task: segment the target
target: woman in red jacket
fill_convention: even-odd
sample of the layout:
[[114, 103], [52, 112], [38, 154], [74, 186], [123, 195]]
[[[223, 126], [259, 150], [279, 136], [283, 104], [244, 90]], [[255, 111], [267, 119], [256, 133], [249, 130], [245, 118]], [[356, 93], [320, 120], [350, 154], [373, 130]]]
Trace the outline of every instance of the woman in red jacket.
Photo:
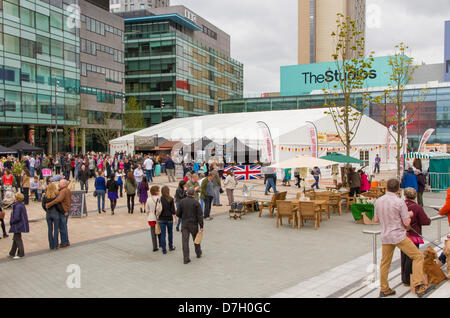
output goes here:
[[7, 169], [5, 169], [5, 174], [3, 176], [3, 183], [4, 187], [12, 187], [13, 185], [13, 176], [9, 170]]
[[[447, 215], [449, 224], [450, 227], [450, 188], [447, 189], [447, 194], [446, 201], [445, 205], [440, 209], [439, 214], [442, 215]], [[440, 265], [446, 264], [447, 260], [445, 253], [442, 253], [439, 258], [439, 260], [441, 263]], [[447, 275], [450, 279], [450, 261], [447, 267]], [[448, 240], [450, 240], [450, 233], [447, 237], [446, 246], [449, 245]]]

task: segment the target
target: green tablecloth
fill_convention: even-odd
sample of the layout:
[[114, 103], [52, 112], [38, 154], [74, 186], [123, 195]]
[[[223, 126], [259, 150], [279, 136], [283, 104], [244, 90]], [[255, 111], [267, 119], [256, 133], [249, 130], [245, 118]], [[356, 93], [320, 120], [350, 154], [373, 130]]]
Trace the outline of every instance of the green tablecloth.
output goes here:
[[357, 204], [355, 203], [350, 206], [351, 211], [355, 221], [361, 220], [363, 218], [362, 214], [363, 212], [366, 213], [367, 217], [372, 220], [372, 219], [374, 215], [374, 205], [372, 204]]

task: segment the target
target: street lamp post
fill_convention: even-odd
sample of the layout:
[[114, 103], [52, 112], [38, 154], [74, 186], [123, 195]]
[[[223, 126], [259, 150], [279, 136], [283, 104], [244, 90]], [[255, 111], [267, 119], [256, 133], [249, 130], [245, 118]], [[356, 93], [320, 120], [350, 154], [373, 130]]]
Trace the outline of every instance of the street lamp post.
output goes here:
[[126, 102], [125, 93], [126, 92], [122, 91], [122, 97], [123, 95], [122, 102], [122, 116], [121, 125], [122, 123], [121, 128], [122, 126], [121, 132], [121, 136], [125, 135], [124, 134], [124, 120], [125, 110]]
[[58, 146], [58, 104], [57, 100], [58, 94], [59, 82], [60, 81], [56, 80], [55, 91], [55, 138], [56, 140], [55, 153], [56, 155], [59, 151]]
[[164, 98], [161, 98], [161, 105], [160, 109], [161, 119], [161, 124], [163, 121], [163, 116], [162, 112], [165, 104], [164, 103]]

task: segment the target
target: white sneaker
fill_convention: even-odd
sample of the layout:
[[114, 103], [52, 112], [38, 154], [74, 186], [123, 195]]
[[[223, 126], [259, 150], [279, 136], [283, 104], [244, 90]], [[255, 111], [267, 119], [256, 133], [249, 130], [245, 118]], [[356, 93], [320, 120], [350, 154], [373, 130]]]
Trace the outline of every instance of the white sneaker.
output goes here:
[[21, 259], [24, 257], [22, 256], [23, 257], [18, 256], [14, 256], [13, 259]]

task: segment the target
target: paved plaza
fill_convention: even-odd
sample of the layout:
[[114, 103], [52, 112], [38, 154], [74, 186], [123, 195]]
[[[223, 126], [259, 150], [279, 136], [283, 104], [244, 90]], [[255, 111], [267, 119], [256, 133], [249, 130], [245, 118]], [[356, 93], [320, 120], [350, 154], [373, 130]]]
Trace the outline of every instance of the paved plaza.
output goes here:
[[[180, 232], [174, 232], [175, 251], [164, 255], [160, 252], [152, 253], [151, 240], [145, 215], [140, 215], [138, 205], [134, 215], [127, 215], [126, 200], [120, 198], [115, 216], [96, 213], [96, 200], [88, 194], [88, 208], [91, 212], [87, 218], [69, 220], [69, 235], [72, 247], [55, 251], [48, 250], [47, 231], [44, 213], [35, 202], [28, 208], [30, 219], [35, 220], [30, 224], [31, 232], [24, 235], [26, 258], [19, 260], [12, 260], [6, 257], [11, 244], [11, 237], [0, 241], [0, 271], [7, 274], [0, 285], [0, 296], [7, 297], [172, 297], [180, 298], [213, 297], [340, 297], [340, 290], [367, 276], [366, 268], [372, 261], [372, 239], [361, 232], [365, 229], [378, 229], [378, 226], [367, 226], [355, 224], [351, 213], [346, 212], [341, 216], [335, 214], [316, 231], [311, 221], [299, 230], [286, 225], [276, 228], [274, 221], [265, 210], [261, 219], [257, 213], [247, 215], [240, 221], [230, 220], [226, 212], [226, 197], [222, 195], [221, 202], [224, 206], [213, 210], [214, 220], [205, 222], [204, 240], [202, 247], [204, 253], [201, 259], [196, 258], [191, 244], [191, 264], [183, 265]], [[445, 199], [445, 193], [426, 193], [425, 205], [441, 205]], [[73, 265], [80, 270], [80, 288], [69, 288], [66, 281], [72, 277]], [[252, 198], [265, 199], [263, 181], [248, 181], [256, 187], [252, 190]], [[430, 227], [424, 227], [424, 235], [431, 238], [436, 237], [438, 223], [434, 222]], [[288, 198], [294, 198], [298, 189], [279, 186], [278, 191], [289, 190]], [[441, 223], [444, 235], [448, 228], [445, 219]], [[165, 177], [156, 178], [156, 183], [161, 184], [167, 181]], [[242, 199], [242, 190], [236, 190], [236, 200]], [[428, 208], [427, 213], [431, 216], [437, 213]], [[173, 194], [176, 184], [171, 184]]]

